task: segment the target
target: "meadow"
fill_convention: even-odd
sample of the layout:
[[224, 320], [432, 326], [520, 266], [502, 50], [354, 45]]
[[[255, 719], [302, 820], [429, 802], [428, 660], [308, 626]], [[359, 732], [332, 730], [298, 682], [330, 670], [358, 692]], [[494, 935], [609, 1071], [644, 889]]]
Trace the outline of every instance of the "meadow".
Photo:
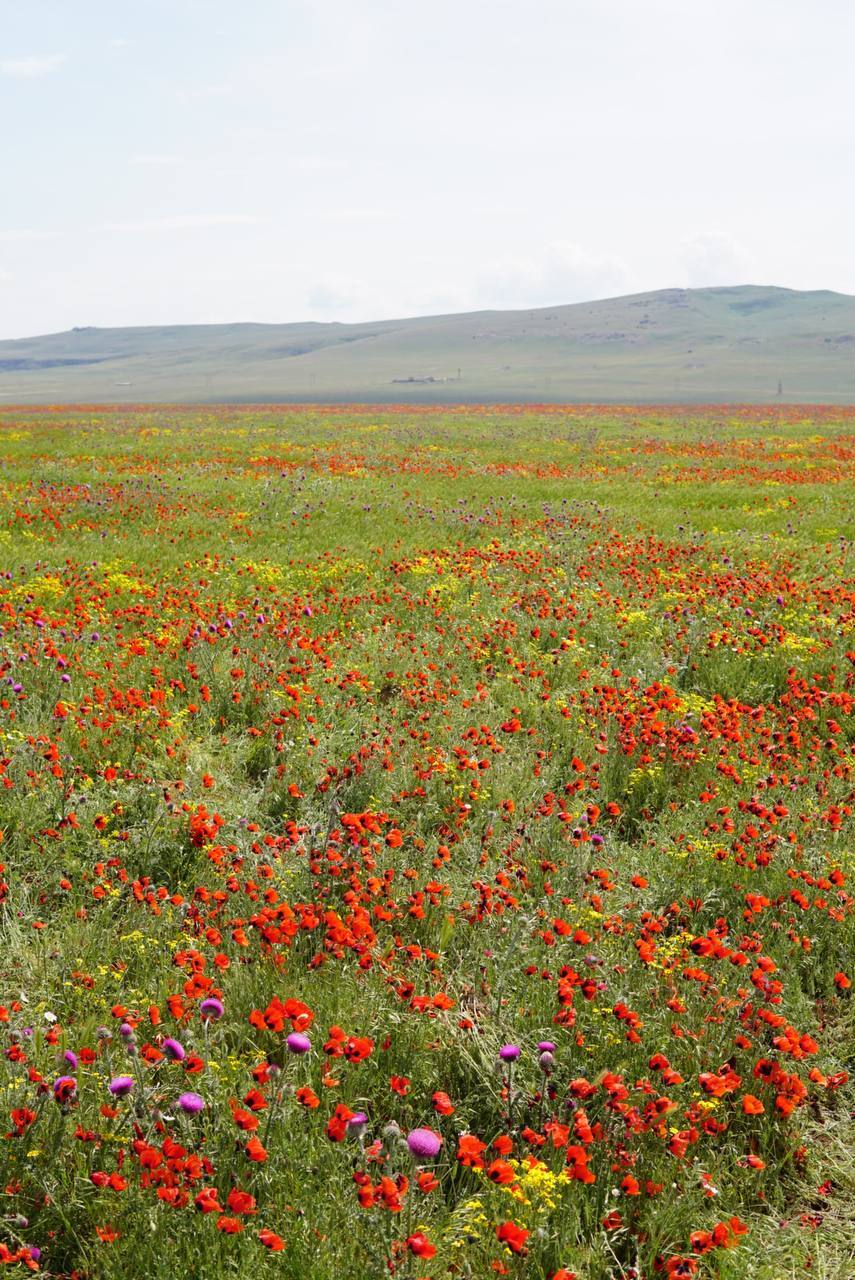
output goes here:
[[342, 406], [3, 408], [0, 412], [0, 1046], [0, 1259], [12, 1273], [99, 1279], [219, 1276], [696, 1280], [848, 1279], [855, 1272], [850, 1078], [855, 687], [855, 579], [851, 558], [855, 409], [822, 407], [436, 408]]

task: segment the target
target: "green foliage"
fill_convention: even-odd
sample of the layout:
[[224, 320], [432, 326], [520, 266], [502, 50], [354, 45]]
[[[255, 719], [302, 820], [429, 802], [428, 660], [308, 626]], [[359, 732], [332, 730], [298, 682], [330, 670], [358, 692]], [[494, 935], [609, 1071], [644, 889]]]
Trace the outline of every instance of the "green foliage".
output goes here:
[[[698, 1280], [851, 1274], [850, 988], [853, 759], [852, 411], [625, 410], [396, 412], [246, 407], [236, 409], [3, 411], [0, 612], [1, 955], [0, 1182], [7, 1199], [0, 1235], [12, 1268], [83, 1280], [213, 1275], [403, 1277], [578, 1275], [579, 1280], [659, 1280], [683, 1264]], [[394, 1192], [394, 1179], [419, 1172], [391, 1125], [440, 1133], [435, 1187]], [[338, 1104], [368, 1116], [364, 1139], [326, 1132]], [[263, 1097], [255, 1132], [236, 1120], [253, 1089]], [[285, 1036], [297, 1027], [311, 1036], [311, 1053], [289, 1053]], [[470, 1168], [457, 1155], [467, 1134], [487, 1145]], [[517, 1253], [496, 1234], [509, 1221], [527, 1233]], [[509, 1159], [510, 1184], [487, 1176], [494, 1159]], [[205, 1099], [198, 1116], [177, 1105], [186, 1090]], [[53, 1096], [61, 1075], [78, 1081], [69, 1100]], [[206, 1022], [201, 1001], [214, 995], [225, 1013]], [[555, 1042], [555, 1064], [540, 1066], [538, 1042]], [[107, 1084], [124, 1074], [134, 1086], [116, 1100]], [[507, 1042], [522, 1048], [512, 1070], [498, 1055]], [[164, 1039], [179, 1039], [187, 1059], [165, 1057]]]

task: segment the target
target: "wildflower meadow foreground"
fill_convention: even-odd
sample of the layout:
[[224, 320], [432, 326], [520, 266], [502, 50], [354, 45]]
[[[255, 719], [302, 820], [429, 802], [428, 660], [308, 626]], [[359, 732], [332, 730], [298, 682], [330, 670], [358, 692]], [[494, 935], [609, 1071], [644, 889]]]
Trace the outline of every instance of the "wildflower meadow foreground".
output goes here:
[[855, 410], [819, 408], [249, 408], [0, 409], [0, 844], [3, 948], [0, 963], [0, 1259], [12, 1273], [65, 1277], [513, 1277], [540, 1280], [848, 1279], [854, 1274], [850, 1111], [855, 578], [851, 555]]

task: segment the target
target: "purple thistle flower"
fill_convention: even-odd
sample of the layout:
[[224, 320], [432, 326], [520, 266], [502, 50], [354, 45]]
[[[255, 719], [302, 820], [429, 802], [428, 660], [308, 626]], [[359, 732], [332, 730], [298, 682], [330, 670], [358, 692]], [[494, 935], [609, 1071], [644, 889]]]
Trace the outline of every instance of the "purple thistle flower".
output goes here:
[[519, 1047], [513, 1044], [504, 1044], [499, 1051], [499, 1057], [502, 1061], [509, 1062], [515, 1061], [520, 1055], [521, 1051]]
[[308, 1053], [311, 1049], [311, 1041], [307, 1035], [297, 1032], [291, 1032], [286, 1039], [286, 1044], [290, 1052], [297, 1054], [303, 1054]]
[[219, 1020], [225, 1012], [223, 1003], [217, 997], [208, 997], [200, 1003], [200, 1013], [205, 1020]]
[[368, 1116], [363, 1112], [357, 1112], [347, 1121], [346, 1128], [348, 1136], [358, 1139], [362, 1137], [368, 1122]]
[[190, 1115], [195, 1115], [201, 1112], [205, 1108], [205, 1103], [201, 1096], [193, 1092], [185, 1092], [180, 1095], [178, 1099], [178, 1104], [184, 1113]]
[[418, 1128], [411, 1131], [406, 1138], [407, 1145], [412, 1155], [420, 1159], [434, 1159], [439, 1153], [442, 1141], [439, 1135], [427, 1128]]
[[134, 1081], [132, 1077], [126, 1076], [117, 1076], [110, 1081], [108, 1087], [111, 1094], [116, 1097], [124, 1097], [131, 1093], [134, 1086]]
[[163, 1051], [168, 1058], [175, 1061], [183, 1061], [186, 1056], [186, 1052], [183, 1046], [175, 1038], [167, 1037], [162, 1043], [162, 1047]]

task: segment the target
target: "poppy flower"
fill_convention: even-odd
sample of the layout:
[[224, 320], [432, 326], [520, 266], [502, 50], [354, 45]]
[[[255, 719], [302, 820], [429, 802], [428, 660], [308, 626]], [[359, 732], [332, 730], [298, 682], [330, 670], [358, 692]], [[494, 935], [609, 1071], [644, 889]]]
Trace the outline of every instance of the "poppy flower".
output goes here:
[[526, 1252], [526, 1242], [530, 1235], [530, 1231], [521, 1227], [512, 1221], [506, 1221], [496, 1227], [496, 1235], [499, 1242], [503, 1244], [515, 1254], [521, 1254]]
[[53, 1086], [53, 1093], [56, 1101], [62, 1104], [70, 1102], [75, 1095], [77, 1090], [77, 1082], [75, 1078], [70, 1076], [61, 1076], [56, 1079]]
[[249, 1193], [238, 1188], [232, 1188], [227, 1198], [227, 1206], [234, 1213], [246, 1215], [256, 1213], [256, 1202], [254, 1197]]
[[433, 1095], [432, 1100], [432, 1104], [435, 1111], [439, 1114], [447, 1116], [454, 1114], [455, 1109], [447, 1093], [440, 1091], [436, 1091]]
[[461, 1136], [458, 1143], [457, 1158], [462, 1165], [469, 1167], [483, 1167], [482, 1153], [486, 1150], [486, 1144], [473, 1135], [466, 1134]]
[[258, 1233], [258, 1238], [263, 1245], [272, 1252], [278, 1252], [284, 1250], [285, 1246], [284, 1240], [274, 1232], [266, 1228], [262, 1228]]
[[419, 1231], [409, 1236], [406, 1240], [406, 1246], [414, 1256], [427, 1260], [435, 1256], [437, 1251], [435, 1246], [430, 1242], [423, 1232]]
[[326, 1130], [327, 1135], [333, 1142], [342, 1142], [346, 1134], [348, 1122], [353, 1118], [354, 1114], [344, 1103], [338, 1103], [333, 1114], [327, 1123]]
[[513, 1167], [507, 1162], [501, 1159], [495, 1159], [486, 1167], [485, 1171], [486, 1175], [490, 1180], [498, 1185], [507, 1185], [514, 1182], [516, 1176]]
[[196, 1194], [194, 1201], [196, 1207], [200, 1212], [205, 1213], [215, 1212], [222, 1213], [222, 1207], [219, 1202], [216, 1189], [212, 1188], [204, 1188]]

